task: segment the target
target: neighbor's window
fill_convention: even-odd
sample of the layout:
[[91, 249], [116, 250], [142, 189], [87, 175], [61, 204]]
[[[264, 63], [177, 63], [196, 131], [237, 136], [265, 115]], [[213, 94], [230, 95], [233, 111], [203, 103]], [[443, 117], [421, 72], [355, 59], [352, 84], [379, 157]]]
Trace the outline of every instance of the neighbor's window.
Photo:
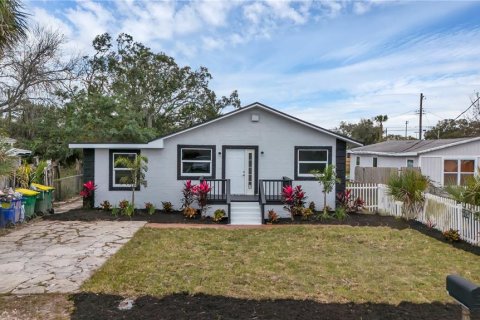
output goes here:
[[180, 157], [181, 155], [181, 164], [180, 162], [181, 169], [180, 171], [182, 176], [212, 176], [212, 149], [194, 148], [181, 148]]
[[414, 160], [412, 159], [407, 159], [407, 164], [406, 162], [407, 168], [413, 168], [414, 166]]
[[113, 180], [113, 187], [127, 187], [132, 185], [128, 184], [122, 183], [122, 179], [123, 177], [127, 177], [131, 175], [131, 169], [127, 168], [123, 166], [116, 165], [116, 161], [120, 158], [127, 158], [131, 160], [133, 160], [137, 157], [137, 153], [135, 152], [113, 152], [112, 174]]
[[357, 156], [356, 159], [356, 166], [360, 166], [360, 156]]
[[323, 171], [328, 163], [328, 150], [324, 149], [298, 149], [297, 152], [298, 159], [297, 164], [297, 172], [298, 176], [303, 177], [312, 177], [311, 171], [316, 170]]
[[373, 167], [377, 167], [378, 162], [378, 158], [374, 157], [373, 160], [372, 165]]
[[475, 168], [475, 161], [473, 160], [452, 159], [444, 160], [444, 185], [464, 185], [469, 178], [474, 176]]

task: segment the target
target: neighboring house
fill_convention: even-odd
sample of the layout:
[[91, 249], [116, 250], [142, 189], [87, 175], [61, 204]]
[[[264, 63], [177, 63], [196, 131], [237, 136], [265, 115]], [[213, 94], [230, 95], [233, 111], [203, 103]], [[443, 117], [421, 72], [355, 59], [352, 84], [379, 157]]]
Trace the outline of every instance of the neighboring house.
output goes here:
[[355, 181], [355, 167], [394, 167], [398, 168], [407, 167], [419, 167], [424, 175], [428, 176], [436, 186], [444, 186], [450, 184], [460, 185], [464, 182], [466, 178], [478, 173], [477, 169], [480, 163], [480, 137], [470, 137], [468, 138], [429, 140], [420, 140], [388, 141], [362, 147], [355, 148], [348, 151], [350, 155], [350, 180]]
[[[120, 177], [125, 173], [125, 169], [115, 167], [115, 159], [121, 156], [135, 156], [140, 153], [148, 157], [147, 188], [140, 187], [136, 194], [136, 207], [143, 207], [145, 202], [152, 202], [157, 207], [161, 207], [161, 201], [170, 201], [179, 210], [181, 206], [181, 191], [186, 180], [193, 180], [196, 184], [203, 177], [214, 187], [210, 195], [210, 214], [217, 208], [231, 209], [230, 222], [235, 223], [260, 223], [262, 211], [265, 218], [269, 208], [274, 208], [282, 217], [287, 214], [280, 202], [282, 187], [287, 184], [302, 185], [308, 197], [308, 201], [315, 201], [318, 208], [322, 208], [323, 202], [320, 185], [314, 179], [310, 171], [314, 169], [322, 169], [328, 164], [334, 164], [342, 181], [335, 187], [337, 192], [345, 189], [345, 180], [346, 142], [357, 146], [362, 145], [351, 139], [299, 119], [259, 103], [254, 103], [201, 124], [156, 139], [147, 143], [80, 143], [70, 144], [70, 148], [84, 148], [84, 180], [94, 180], [97, 187], [95, 194], [95, 206], [108, 199], [113, 205], [124, 199], [130, 199], [129, 187], [120, 183]], [[335, 193], [331, 192], [328, 196], [328, 205], [333, 208], [335, 204]]]

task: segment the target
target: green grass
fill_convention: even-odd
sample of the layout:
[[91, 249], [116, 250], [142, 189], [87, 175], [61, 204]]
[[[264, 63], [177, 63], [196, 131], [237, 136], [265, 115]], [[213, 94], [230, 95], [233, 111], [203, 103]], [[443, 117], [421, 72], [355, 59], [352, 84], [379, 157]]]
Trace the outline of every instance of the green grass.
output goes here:
[[82, 286], [85, 291], [133, 296], [148, 295], [161, 296], [179, 292], [198, 293], [255, 299], [275, 299], [279, 298], [310, 299], [322, 302], [367, 302], [397, 304], [403, 301], [419, 303], [438, 301], [451, 302], [445, 290], [445, 278], [447, 274], [456, 273], [480, 283], [480, 267], [478, 256], [458, 249], [410, 229], [398, 230], [385, 227], [313, 226], [290, 226], [268, 229], [219, 230], [209, 229], [143, 229]]

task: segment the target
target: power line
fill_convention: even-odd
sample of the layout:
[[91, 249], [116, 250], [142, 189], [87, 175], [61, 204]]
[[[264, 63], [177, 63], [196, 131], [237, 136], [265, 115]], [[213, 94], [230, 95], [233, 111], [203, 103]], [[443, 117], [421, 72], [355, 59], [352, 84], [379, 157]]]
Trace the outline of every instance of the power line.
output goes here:
[[476, 100], [472, 102], [470, 106], [455, 118], [454, 120], [456, 120], [465, 113], [480, 100], [480, 96], [478, 96]]

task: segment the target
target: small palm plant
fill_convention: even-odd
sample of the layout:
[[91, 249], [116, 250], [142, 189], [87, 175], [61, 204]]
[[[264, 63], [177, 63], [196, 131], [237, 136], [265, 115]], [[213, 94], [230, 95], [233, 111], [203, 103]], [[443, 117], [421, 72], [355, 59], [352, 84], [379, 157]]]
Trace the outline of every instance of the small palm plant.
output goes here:
[[403, 214], [408, 219], [412, 219], [416, 217], [418, 213], [422, 210], [425, 199], [424, 194], [425, 190], [429, 187], [430, 183], [429, 179], [421, 174], [419, 171], [413, 170], [408, 170], [399, 175], [393, 175], [389, 180], [387, 184], [388, 192], [395, 200], [403, 202]]
[[148, 158], [145, 156], [139, 154], [133, 159], [125, 157], [119, 157], [115, 162], [115, 166], [122, 167], [129, 169], [129, 174], [119, 179], [122, 184], [130, 185], [132, 192], [131, 204], [135, 208], [135, 189], [141, 185], [147, 188], [147, 182], [145, 178], [145, 174], [148, 169], [147, 162], [148, 164]]
[[446, 191], [451, 195], [453, 199], [459, 202], [479, 206], [480, 204], [480, 168], [478, 168], [478, 174], [467, 179], [464, 186], [447, 186]]
[[324, 196], [324, 204], [323, 215], [328, 217], [327, 198], [327, 194], [333, 191], [335, 184], [340, 182], [340, 179], [336, 177], [335, 165], [327, 165], [323, 171], [318, 170], [314, 170], [311, 172], [315, 177], [318, 182], [322, 187], [322, 192]]

